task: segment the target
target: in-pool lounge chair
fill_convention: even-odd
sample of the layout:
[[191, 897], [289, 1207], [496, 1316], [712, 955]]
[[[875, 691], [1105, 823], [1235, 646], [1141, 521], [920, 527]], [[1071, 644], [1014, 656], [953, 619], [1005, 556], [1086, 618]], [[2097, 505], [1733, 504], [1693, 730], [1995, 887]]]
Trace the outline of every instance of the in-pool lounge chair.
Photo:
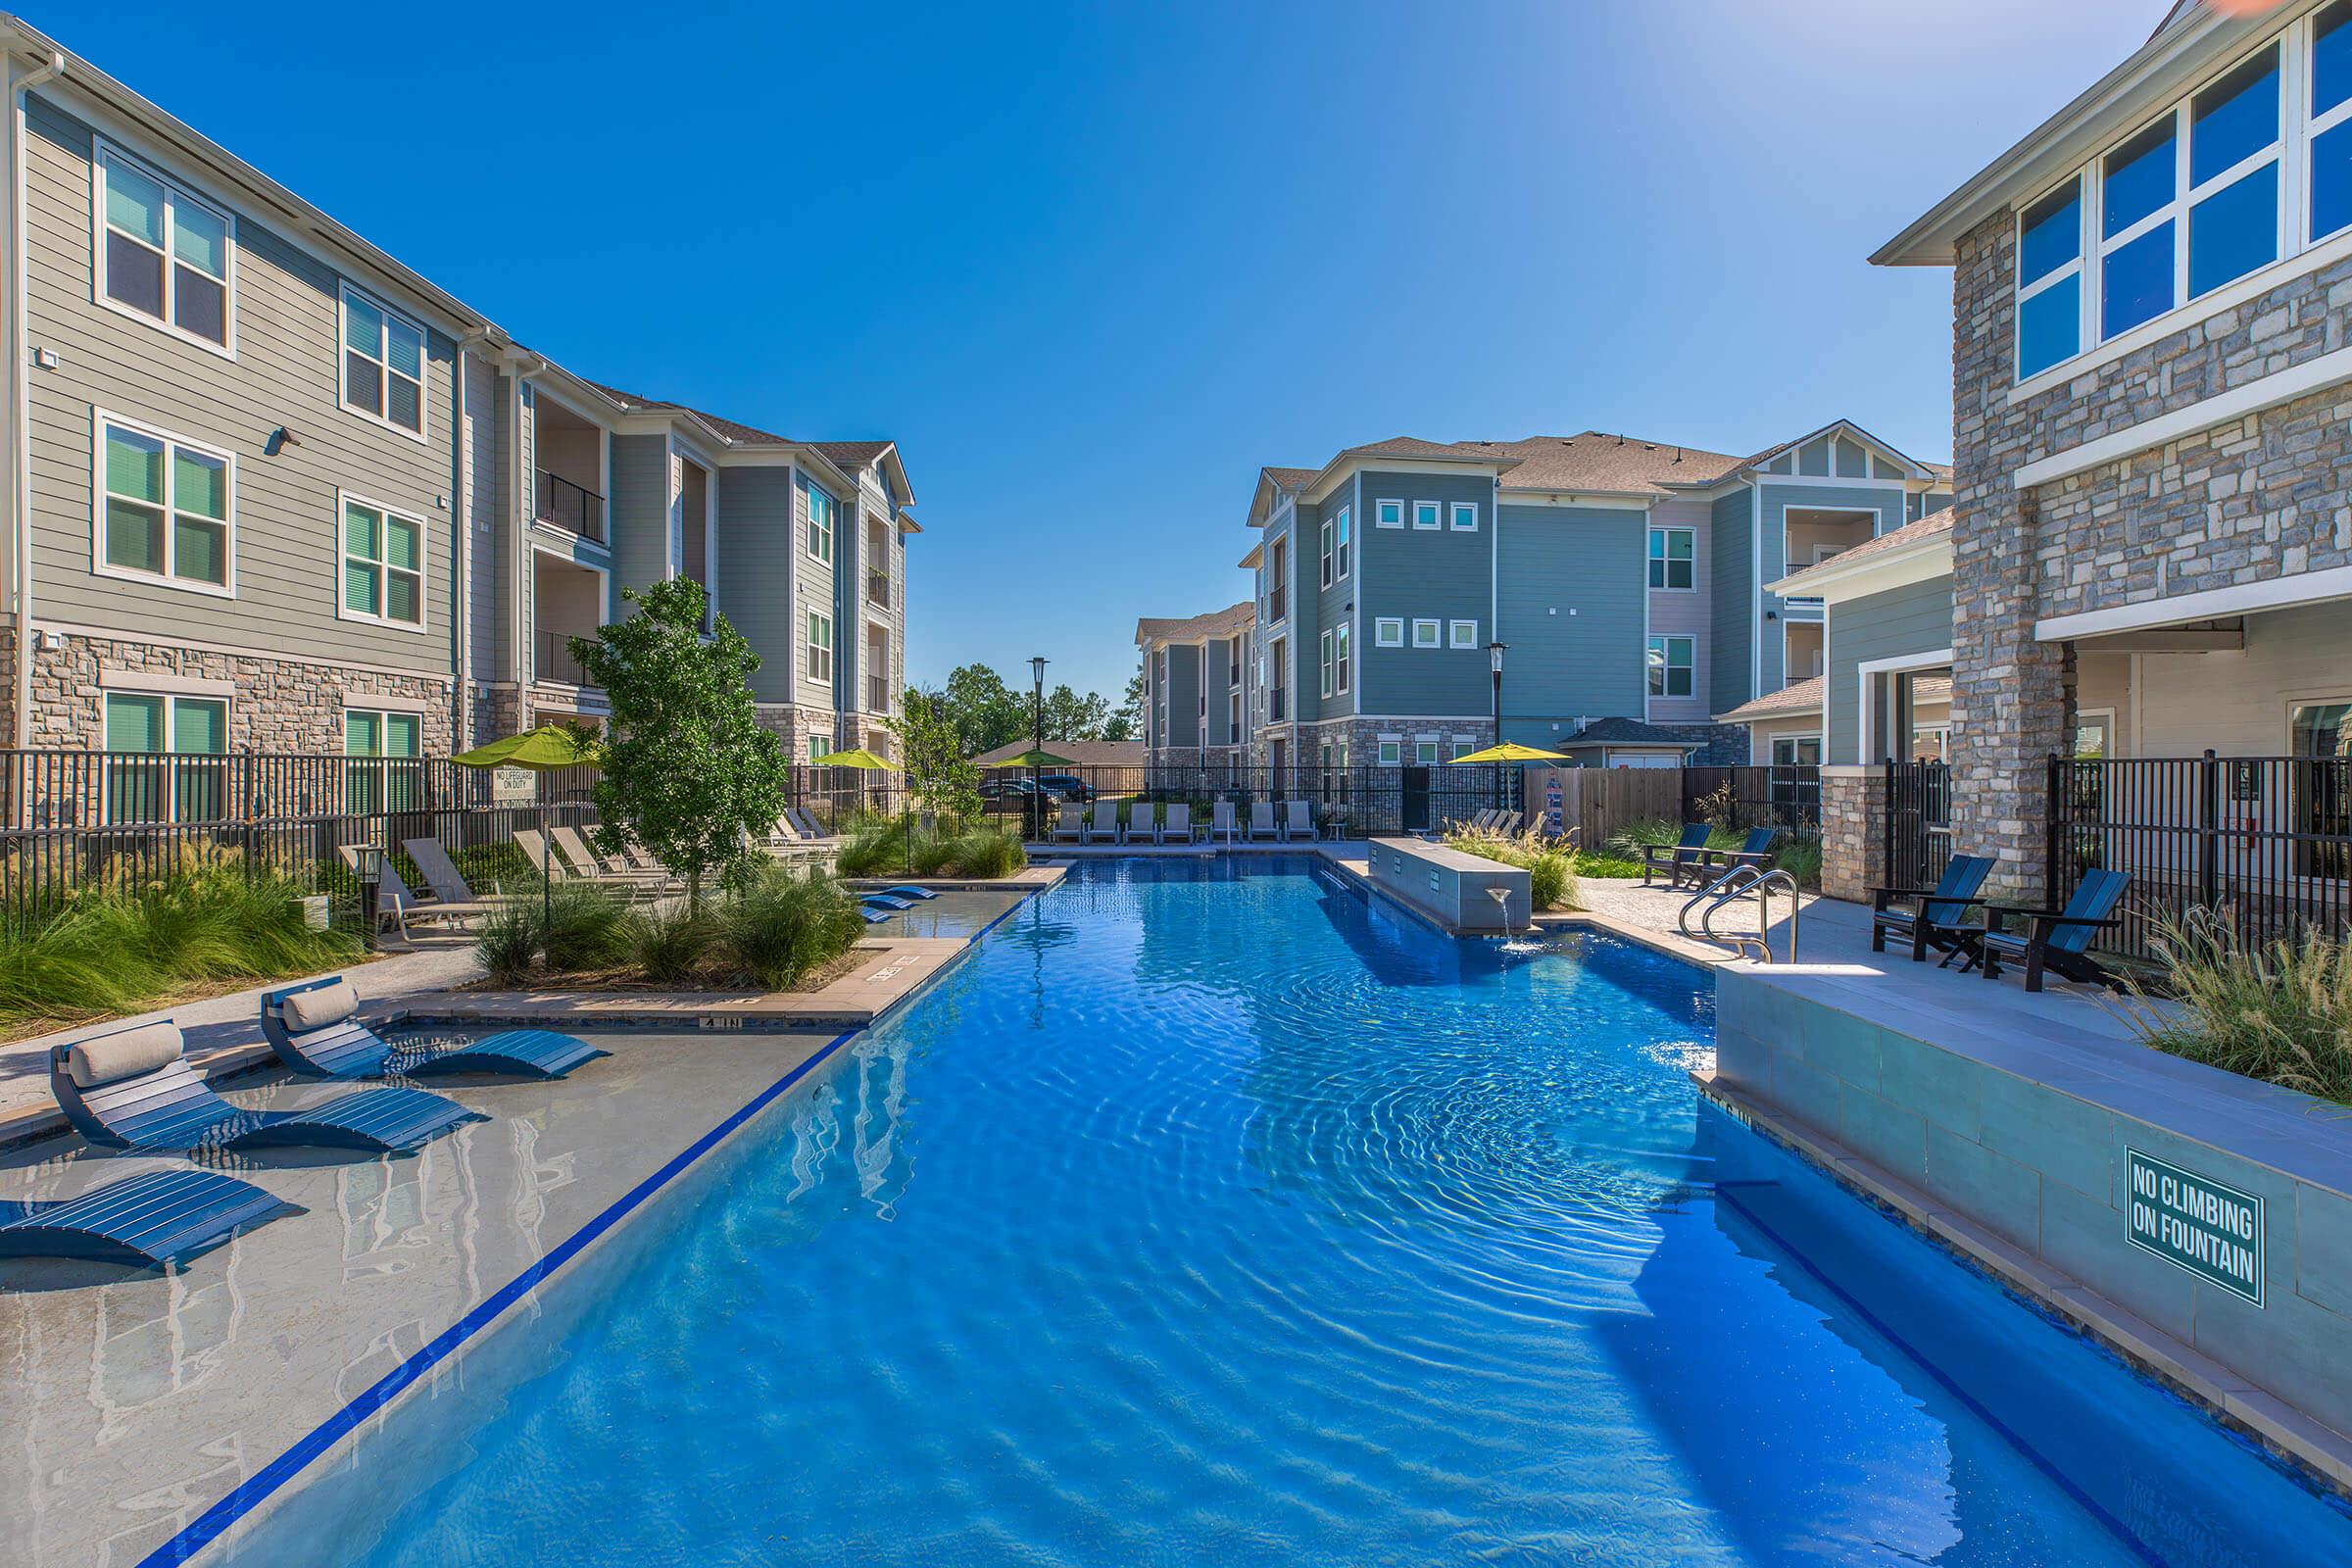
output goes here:
[[1180, 803], [1168, 806], [1161, 831], [1161, 842], [1190, 845], [1194, 842], [1195, 832], [1189, 804]]
[[1094, 804], [1093, 812], [1085, 827], [1084, 842], [1088, 844], [1099, 842], [1119, 843], [1119, 825], [1117, 819], [1117, 801], [1099, 798]]
[[466, 1072], [547, 1079], [564, 1077], [581, 1063], [610, 1054], [567, 1034], [542, 1029], [505, 1031], [462, 1047], [439, 1049], [406, 1049], [385, 1040], [357, 1015], [358, 998], [347, 978], [336, 976], [264, 993], [259, 1013], [265, 1038], [287, 1067], [303, 1074], [342, 1079], [407, 1078], [444, 1072]]
[[1254, 842], [1262, 838], [1279, 841], [1281, 834], [1276, 821], [1273, 804], [1269, 801], [1253, 801], [1250, 806], [1249, 840]]
[[1057, 807], [1055, 822], [1051, 832], [1051, 841], [1079, 843], [1084, 841], [1085, 831], [1084, 808], [1074, 804], [1063, 804]]
[[218, 1094], [186, 1061], [181, 1032], [169, 1020], [127, 1026], [51, 1049], [50, 1084], [61, 1108], [76, 1131], [95, 1146], [144, 1152], [177, 1152], [295, 1146], [410, 1153], [464, 1123], [488, 1118], [443, 1097], [406, 1086], [361, 1089], [300, 1112], [245, 1110]]
[[[2044, 970], [2054, 970], [2068, 980], [2123, 991], [2123, 983], [2087, 954], [2092, 933], [2123, 924], [2113, 913], [2130, 885], [2130, 873], [2097, 868], [2086, 870], [2062, 911], [1994, 904], [1987, 906], [1987, 927], [1977, 933], [1973, 962], [1981, 961], [1984, 977], [1997, 980], [2002, 962], [2023, 962], [2028, 992], [2040, 992]], [[2024, 923], [2024, 930], [2007, 929], [2010, 919]]]
[[1152, 803], [1138, 801], [1131, 804], [1129, 819], [1126, 825], [1124, 839], [1127, 844], [1150, 844], [1155, 846], [1162, 842], [1158, 819], [1158, 808]]
[[880, 908], [895, 912], [911, 907], [911, 901], [879, 893], [870, 892], [860, 896], [860, 904], [869, 908]]
[[152, 1267], [186, 1259], [222, 1243], [241, 1231], [300, 1208], [252, 1184], [212, 1171], [179, 1169], [145, 1172], [111, 1181], [71, 1199], [0, 1201], [0, 1257], [46, 1256]]
[[1651, 845], [1643, 848], [1643, 886], [1651, 886], [1654, 874], [1664, 872], [1670, 888], [1679, 888], [1688, 881], [1699, 886], [1710, 879], [1703, 852], [1711, 830], [1707, 823], [1684, 824], [1677, 843], [1671, 846]]
[[877, 891], [881, 894], [905, 900], [925, 901], [936, 899], [939, 894], [934, 890], [910, 884], [888, 886]]
[[1312, 816], [1311, 803], [1304, 800], [1293, 800], [1286, 803], [1282, 837], [1286, 842], [1293, 839], [1314, 840], [1318, 835]]
[[1212, 815], [1207, 831], [1209, 839], [1213, 842], [1221, 836], [1229, 845], [1239, 837], [1239, 830], [1234, 809], [1234, 803], [1229, 799], [1219, 799], [1212, 804]]
[[[1964, 925], [1963, 920], [1993, 866], [1991, 858], [1952, 855], [1933, 889], [1879, 887], [1872, 889], [1872, 952], [1884, 952], [1887, 937], [1909, 946], [1913, 961], [1923, 961], [1930, 948], [1943, 954], [1942, 965], [1969, 949], [1978, 928]], [[1910, 901], [1908, 907], [1897, 905], [1902, 900]]]

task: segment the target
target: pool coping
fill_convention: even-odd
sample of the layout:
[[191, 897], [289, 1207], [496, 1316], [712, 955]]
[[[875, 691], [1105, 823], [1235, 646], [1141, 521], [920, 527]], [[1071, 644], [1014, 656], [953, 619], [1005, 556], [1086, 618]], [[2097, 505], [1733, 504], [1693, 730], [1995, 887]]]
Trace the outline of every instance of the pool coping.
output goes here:
[[430, 1383], [430, 1375], [500, 1326], [509, 1315], [679, 1178], [726, 1143], [883, 1017], [909, 1004], [968, 956], [991, 931], [1062, 880], [1057, 876], [1026, 888], [1014, 903], [963, 939], [918, 939], [956, 945], [956, 952], [928, 969], [864, 1022], [846, 1029], [753, 1097], [468, 1310], [377, 1382], [343, 1404], [140, 1560], [134, 1568], [166, 1568], [199, 1559], [229, 1536], [255, 1526], [289, 1495], [288, 1486], [356, 1438], [370, 1421], [389, 1418], [406, 1395]]
[[1696, 1069], [1689, 1075], [1704, 1099], [1749, 1130], [1814, 1165], [1854, 1196], [1934, 1243], [2030, 1306], [2095, 1343], [2138, 1374], [2158, 1383], [2322, 1493], [2352, 1503], [2352, 1439], [2308, 1416], [2072, 1276], [2026, 1251], [1828, 1135], [1806, 1126], [1720, 1081], [1713, 1069]]

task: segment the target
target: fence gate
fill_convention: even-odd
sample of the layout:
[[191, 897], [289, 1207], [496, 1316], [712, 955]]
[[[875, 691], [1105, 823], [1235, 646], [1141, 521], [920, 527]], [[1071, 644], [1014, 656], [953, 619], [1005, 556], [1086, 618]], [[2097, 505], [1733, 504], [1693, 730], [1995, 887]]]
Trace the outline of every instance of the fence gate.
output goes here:
[[1888, 884], [1898, 887], [1930, 888], [1938, 880], [1950, 857], [1950, 764], [1939, 761], [1888, 762], [1886, 767], [1885, 860]]
[[1402, 768], [1400, 816], [1402, 831], [1409, 833], [1426, 832], [1430, 827], [1430, 803], [1431, 769], [1425, 765], [1409, 765]]

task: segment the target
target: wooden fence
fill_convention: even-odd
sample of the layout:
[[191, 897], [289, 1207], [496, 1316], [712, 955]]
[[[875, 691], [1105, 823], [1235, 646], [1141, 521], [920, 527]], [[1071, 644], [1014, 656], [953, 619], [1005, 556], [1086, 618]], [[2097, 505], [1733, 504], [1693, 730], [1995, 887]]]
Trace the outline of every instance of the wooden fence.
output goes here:
[[1557, 790], [1559, 831], [1578, 830], [1582, 847], [1598, 850], [1615, 833], [1637, 822], [1679, 820], [1682, 810], [1682, 770], [1675, 768], [1568, 768], [1529, 767], [1526, 771], [1526, 810], [1529, 823], [1551, 832], [1551, 791]]

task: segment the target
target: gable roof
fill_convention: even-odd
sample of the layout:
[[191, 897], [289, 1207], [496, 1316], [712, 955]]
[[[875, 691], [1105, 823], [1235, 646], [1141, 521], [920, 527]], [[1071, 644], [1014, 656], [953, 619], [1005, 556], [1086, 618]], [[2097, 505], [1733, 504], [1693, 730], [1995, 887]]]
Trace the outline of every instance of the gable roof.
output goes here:
[[1185, 618], [1138, 618], [1135, 640], [1139, 646], [1148, 642], [1174, 643], [1225, 638], [1250, 625], [1254, 619], [1253, 601], [1243, 601], [1222, 610]]
[[1718, 722], [1747, 723], [1771, 718], [1796, 716], [1823, 711], [1825, 681], [1823, 676], [1814, 676], [1788, 685], [1776, 692], [1766, 694], [1714, 716]]
[[[892, 474], [897, 478], [896, 505], [910, 506], [915, 503], [894, 442], [887, 440], [859, 441], [803, 441], [762, 429], [672, 400], [653, 398], [603, 383], [585, 381], [588, 386], [612, 400], [626, 413], [669, 413], [698, 421], [722, 440], [733, 445], [788, 447], [814, 453], [848, 478], [867, 465], [881, 459], [886, 466], [885, 489]], [[911, 517], [901, 516], [900, 523], [910, 531], [921, 532]]]
[[1767, 587], [1784, 597], [1808, 595], [1813, 584], [1844, 574], [1873, 560], [1936, 543], [1951, 532], [1955, 510], [1947, 506], [1901, 527], [1877, 535], [1827, 560], [1788, 575]]
[[1919, 462], [1847, 418], [1841, 416], [1828, 424], [1736, 462], [1703, 482], [1711, 484], [1725, 482], [1745, 469], [1756, 468], [1819, 440], [1850, 437], [1894, 458], [1911, 470], [1907, 477], [1927, 479], [1949, 476], [1951, 467]]

